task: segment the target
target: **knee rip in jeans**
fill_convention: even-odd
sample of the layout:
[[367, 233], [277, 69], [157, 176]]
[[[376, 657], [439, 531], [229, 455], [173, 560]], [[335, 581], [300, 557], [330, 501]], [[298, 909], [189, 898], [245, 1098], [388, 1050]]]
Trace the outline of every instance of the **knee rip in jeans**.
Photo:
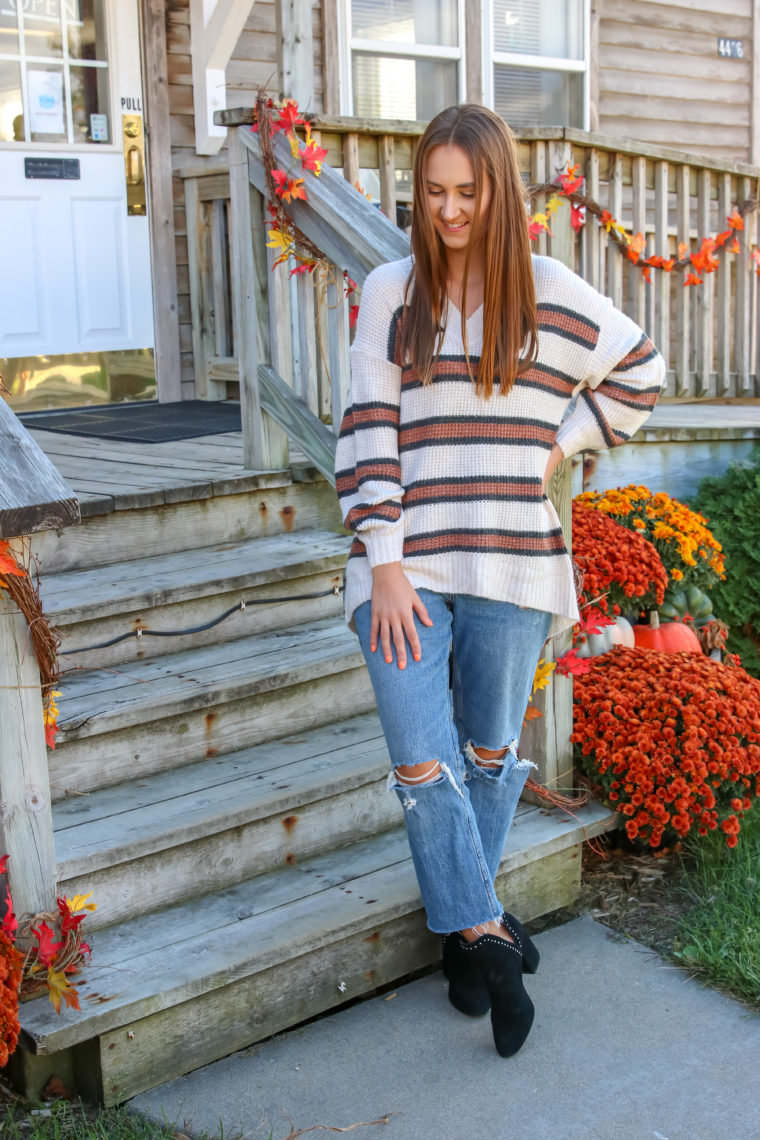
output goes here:
[[[500, 749], [491, 749], [484, 746], [475, 746], [471, 740], [465, 744], [465, 754], [472, 763], [483, 771], [498, 776], [504, 767], [504, 762], [508, 753], [512, 756], [515, 768], [526, 769], [537, 767], [530, 760], [518, 760], [517, 755], [517, 739], [515, 738], [506, 746]], [[465, 779], [470, 779], [469, 774], [465, 774]]]
[[400, 765], [390, 771], [387, 784], [388, 790], [395, 790], [401, 793], [402, 806], [406, 808], [412, 808], [418, 805], [416, 798], [404, 789], [425, 785], [439, 785], [447, 778], [459, 795], [463, 795], [462, 791], [457, 784], [448, 765], [437, 759], [423, 763], [407, 765]]

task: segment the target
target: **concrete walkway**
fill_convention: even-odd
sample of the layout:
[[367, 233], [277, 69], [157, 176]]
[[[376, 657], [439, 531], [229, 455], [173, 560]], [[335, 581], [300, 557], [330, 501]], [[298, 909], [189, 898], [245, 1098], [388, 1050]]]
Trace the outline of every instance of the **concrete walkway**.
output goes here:
[[388, 1124], [359, 1128], [349, 1134], [357, 1140], [468, 1140], [475, 1137], [520, 1140], [756, 1140], [760, 1135], [760, 1106], [756, 1092], [760, 1067], [760, 1017], [700, 984], [638, 944], [617, 940], [606, 928], [585, 917], [545, 932], [536, 939], [543, 958], [537, 975], [526, 980], [538, 1014], [530, 1037], [518, 1056], [503, 1061], [492, 1048], [489, 1019], [468, 1020], [447, 1004], [444, 977], [439, 973], [399, 988], [395, 995], [376, 998], [232, 1056], [133, 1099], [132, 1106], [157, 1120], [178, 1121], [192, 1137], [205, 1130], [217, 1137], [221, 1121], [225, 1138], [239, 1131], [258, 1140], [283, 1140], [291, 1129], [283, 1110], [299, 1129], [318, 1124], [342, 1127], [392, 1114]]

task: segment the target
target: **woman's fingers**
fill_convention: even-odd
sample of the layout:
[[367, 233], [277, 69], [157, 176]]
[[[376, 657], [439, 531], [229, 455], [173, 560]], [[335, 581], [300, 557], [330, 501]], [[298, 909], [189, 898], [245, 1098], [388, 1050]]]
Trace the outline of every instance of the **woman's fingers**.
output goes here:
[[392, 629], [394, 643], [396, 651], [396, 656], [399, 669], [405, 669], [407, 660], [405, 633], [404, 626], [399, 618], [394, 623]]
[[391, 628], [389, 622], [385, 619], [380, 619], [380, 640], [382, 652], [386, 663], [390, 664], [392, 661], [391, 638]]
[[414, 611], [425, 625], [432, 626], [433, 622], [428, 613], [427, 609], [415, 590], [412, 606]]
[[370, 637], [370, 648], [373, 653], [376, 651], [378, 642], [378, 637], [380, 629], [380, 618], [374, 606], [372, 606], [371, 616]]
[[404, 629], [414, 661], [419, 661], [421, 657], [421, 650], [420, 643], [414, 621], [414, 616], [411, 612], [404, 623]]

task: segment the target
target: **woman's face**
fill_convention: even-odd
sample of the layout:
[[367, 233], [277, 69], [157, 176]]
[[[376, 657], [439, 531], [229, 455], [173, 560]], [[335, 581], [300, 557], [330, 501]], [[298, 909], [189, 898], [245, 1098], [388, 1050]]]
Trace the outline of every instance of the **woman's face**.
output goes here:
[[[470, 239], [470, 234], [476, 222], [475, 175], [470, 159], [460, 147], [455, 145], [440, 145], [431, 150], [427, 160], [426, 184], [427, 200], [434, 226], [445, 246], [452, 250], [465, 249]], [[491, 197], [491, 184], [487, 173], [483, 180], [481, 207], [482, 221], [486, 220]]]

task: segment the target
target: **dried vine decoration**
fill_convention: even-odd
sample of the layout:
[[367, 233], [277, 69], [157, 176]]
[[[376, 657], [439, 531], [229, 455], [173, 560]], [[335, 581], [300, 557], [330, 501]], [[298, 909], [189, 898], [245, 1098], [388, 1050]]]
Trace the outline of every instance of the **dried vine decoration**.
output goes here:
[[275, 108], [274, 102], [260, 90], [255, 103], [256, 121], [254, 126], [257, 130], [265, 169], [265, 179], [267, 190], [267, 210], [277, 230], [289, 236], [294, 247], [288, 251], [301, 259], [313, 260], [312, 270], [319, 263], [326, 263], [325, 255], [293, 221], [284, 208], [282, 194], [278, 189], [275, 177], [276, 166], [272, 144], [272, 139], [279, 129], [285, 129], [291, 143], [291, 149], [296, 157], [298, 153], [295, 126], [305, 124], [294, 101], [286, 101], [284, 108], [290, 123], [290, 129], [282, 124], [283, 111], [279, 112], [280, 119], [275, 123], [272, 113]]
[[[52, 626], [44, 612], [40, 596], [38, 567], [35, 562], [35, 581], [31, 576], [27, 567], [14, 556], [7, 542], [0, 542], [0, 592], [4, 589], [26, 620], [40, 674], [47, 744], [53, 748], [57, 726], [56, 722], [58, 712], [54, 699], [59, 695], [57, 687], [60, 681], [60, 666], [58, 655], [61, 639], [59, 631]], [[27, 560], [32, 561], [26, 547]]]
[[[719, 255], [726, 252], [739, 253], [737, 232], [743, 230], [746, 217], [760, 210], [760, 198], [751, 199], [734, 209], [727, 219], [729, 228], [713, 237], [703, 236], [699, 250], [691, 254], [688, 242], [678, 243], [678, 257], [666, 257], [659, 255], [641, 257], [647, 241], [642, 234], [632, 235], [613, 216], [609, 211], [579, 189], [584, 179], [578, 174], [579, 166], [569, 165], [556, 182], [529, 185], [525, 191], [530, 202], [542, 194], [551, 195], [545, 211], [534, 215], [529, 220], [532, 239], [542, 232], [550, 232], [548, 220], [557, 207], [560, 195], [569, 201], [571, 206], [571, 224], [578, 233], [585, 221], [583, 211], [594, 216], [607, 233], [610, 239], [632, 263], [640, 268], [649, 282], [651, 268], [659, 268], [666, 272], [688, 270], [685, 286], [703, 284], [698, 272], [710, 273], [719, 267]], [[750, 254], [760, 277], [760, 253], [754, 248]]]

